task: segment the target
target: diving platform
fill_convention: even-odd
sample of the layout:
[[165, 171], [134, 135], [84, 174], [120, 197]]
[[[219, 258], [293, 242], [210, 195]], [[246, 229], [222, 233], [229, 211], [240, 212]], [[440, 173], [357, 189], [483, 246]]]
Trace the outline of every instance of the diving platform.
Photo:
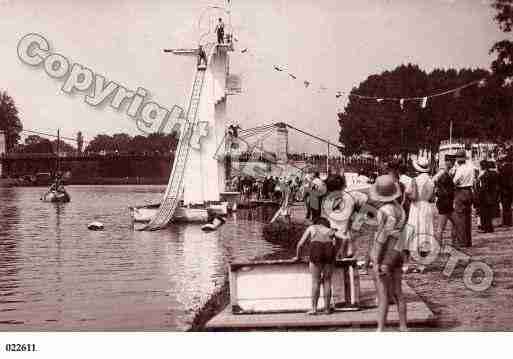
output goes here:
[[[368, 275], [361, 275], [354, 259], [337, 260], [332, 280], [332, 299], [335, 311], [330, 314], [307, 315], [311, 302], [310, 291], [311, 279], [307, 262], [296, 262], [287, 260], [256, 262], [244, 264], [231, 264], [230, 269], [230, 304], [206, 324], [205, 329], [209, 331], [233, 331], [263, 329], [285, 329], [348, 328], [375, 327], [377, 323], [378, 311], [376, 304], [376, 292], [372, 278]], [[407, 304], [407, 317], [409, 326], [428, 326], [433, 323], [435, 316], [422, 299], [403, 281], [403, 291]], [[387, 325], [397, 326], [399, 321], [396, 305], [391, 304], [389, 310]], [[318, 309], [323, 309], [322, 289]]]
[[[164, 54], [165, 53], [171, 53], [175, 55], [189, 56], [198, 54], [198, 49], [184, 48], [176, 48], [174, 49], [163, 49]], [[230, 43], [216, 43], [215, 45], [218, 50], [223, 51], [234, 51], [233, 42], [228, 42]]]

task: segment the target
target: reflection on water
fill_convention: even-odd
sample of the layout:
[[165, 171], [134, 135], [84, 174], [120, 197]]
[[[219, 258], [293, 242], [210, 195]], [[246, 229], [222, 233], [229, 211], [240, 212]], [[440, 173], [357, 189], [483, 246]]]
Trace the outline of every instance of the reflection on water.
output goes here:
[[[261, 239], [262, 224], [248, 218], [247, 214], [241, 213], [216, 232], [203, 233], [198, 225], [181, 225], [154, 232], [135, 232], [131, 230], [127, 206], [155, 202], [164, 188], [158, 186], [69, 186], [72, 202], [58, 205], [39, 201], [42, 188], [0, 188], [0, 314], [0, 330], [182, 330], [192, 317], [193, 312], [224, 280], [228, 261], [253, 259], [275, 251], [277, 247]], [[88, 231], [86, 225], [95, 219], [105, 224], [105, 232]]]

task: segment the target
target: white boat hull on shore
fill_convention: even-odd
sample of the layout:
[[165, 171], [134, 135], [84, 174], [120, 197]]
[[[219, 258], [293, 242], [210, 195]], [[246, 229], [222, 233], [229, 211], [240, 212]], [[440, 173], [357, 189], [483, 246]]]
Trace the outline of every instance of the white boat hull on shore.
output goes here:
[[[228, 202], [224, 202], [217, 205], [211, 205], [205, 208], [183, 207], [178, 207], [173, 216], [173, 222], [207, 222], [210, 214], [215, 215], [226, 215], [228, 212]], [[138, 223], [149, 223], [154, 216], [158, 214], [160, 204], [135, 207], [130, 207], [130, 212], [133, 222]]]

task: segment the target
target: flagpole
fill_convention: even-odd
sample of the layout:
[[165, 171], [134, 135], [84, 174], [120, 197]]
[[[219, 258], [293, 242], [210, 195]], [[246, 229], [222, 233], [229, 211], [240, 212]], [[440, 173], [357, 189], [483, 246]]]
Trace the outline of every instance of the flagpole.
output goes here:
[[330, 146], [328, 142], [327, 146], [327, 150], [326, 167], [326, 173], [328, 176], [329, 170], [329, 162]]

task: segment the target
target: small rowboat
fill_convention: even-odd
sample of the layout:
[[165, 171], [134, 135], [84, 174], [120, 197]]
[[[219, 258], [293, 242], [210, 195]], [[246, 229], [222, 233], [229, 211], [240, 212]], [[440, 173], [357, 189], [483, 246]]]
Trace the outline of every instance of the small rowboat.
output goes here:
[[68, 193], [67, 192], [63, 192], [52, 190], [42, 195], [41, 200], [45, 202], [60, 203], [65, 203], [70, 202], [70, 197]]

